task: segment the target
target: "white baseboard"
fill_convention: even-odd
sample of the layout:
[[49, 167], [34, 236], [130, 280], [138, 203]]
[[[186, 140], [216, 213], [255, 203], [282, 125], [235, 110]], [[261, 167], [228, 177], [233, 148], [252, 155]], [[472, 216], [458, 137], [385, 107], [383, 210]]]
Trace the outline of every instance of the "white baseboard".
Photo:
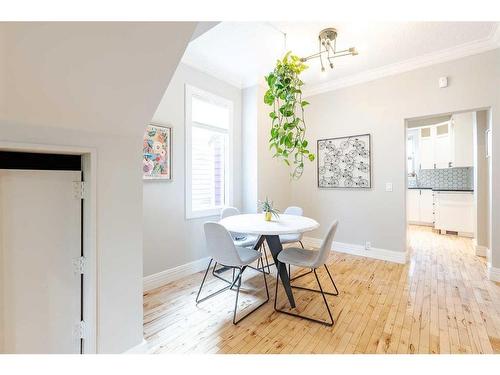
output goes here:
[[124, 354], [146, 354], [148, 351], [148, 345], [146, 341], [146, 340], [143, 339], [141, 343], [131, 348], [124, 352]]
[[492, 267], [489, 263], [488, 265], [488, 277], [491, 281], [500, 282], [500, 268], [498, 268]]
[[[360, 256], [382, 260], [401, 264], [405, 264], [407, 261], [407, 252], [400, 252], [377, 248], [371, 248], [370, 250], [366, 250], [362, 245], [351, 244], [338, 242], [334, 242], [332, 246], [332, 251], [334, 251]], [[319, 247], [321, 244], [321, 239], [309, 237], [304, 237], [303, 241], [310, 246], [315, 247]]]
[[184, 277], [206, 269], [210, 258], [203, 258], [198, 260], [188, 263], [147, 276], [143, 277], [143, 291], [148, 291]]
[[479, 245], [475, 245], [474, 247], [475, 249], [475, 253], [477, 256], [486, 257], [487, 257], [489, 251], [487, 247]]

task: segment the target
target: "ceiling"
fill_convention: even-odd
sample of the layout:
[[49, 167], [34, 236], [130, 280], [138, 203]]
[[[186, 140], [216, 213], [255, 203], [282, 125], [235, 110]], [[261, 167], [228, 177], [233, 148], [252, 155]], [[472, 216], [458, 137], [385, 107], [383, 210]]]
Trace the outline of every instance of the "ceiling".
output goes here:
[[305, 89], [309, 91], [354, 77], [411, 62], [434, 61], [440, 62], [444, 57], [449, 60], [493, 48], [489, 42], [493, 38], [497, 44], [499, 23], [491, 22], [403, 22], [397, 23], [355, 22], [221, 22], [190, 43], [181, 61], [239, 87], [246, 87], [262, 82], [262, 77], [271, 70], [276, 59], [281, 57], [287, 49], [300, 56], [306, 56], [317, 52], [318, 48], [317, 34], [326, 27], [335, 27], [338, 31], [337, 48], [342, 49], [354, 46], [358, 49], [359, 55], [335, 59], [335, 66], [333, 70], [328, 69], [322, 74], [318, 58], [308, 62], [309, 68], [303, 74], [303, 79], [306, 84]]

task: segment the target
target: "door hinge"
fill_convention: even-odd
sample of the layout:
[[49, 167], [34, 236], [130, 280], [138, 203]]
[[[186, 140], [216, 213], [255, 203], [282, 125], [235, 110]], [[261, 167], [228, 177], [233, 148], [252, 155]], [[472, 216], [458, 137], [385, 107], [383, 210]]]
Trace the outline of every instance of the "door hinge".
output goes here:
[[75, 199], [85, 199], [87, 198], [86, 193], [87, 189], [86, 188], [86, 183], [83, 181], [75, 181], [74, 184], [74, 195]]
[[86, 258], [82, 256], [80, 257], [75, 259], [73, 263], [74, 265], [74, 267], [75, 273], [82, 274], [86, 273], [85, 272]]
[[75, 329], [75, 336], [80, 339], [85, 339], [86, 337], [86, 324], [83, 320], [76, 324]]

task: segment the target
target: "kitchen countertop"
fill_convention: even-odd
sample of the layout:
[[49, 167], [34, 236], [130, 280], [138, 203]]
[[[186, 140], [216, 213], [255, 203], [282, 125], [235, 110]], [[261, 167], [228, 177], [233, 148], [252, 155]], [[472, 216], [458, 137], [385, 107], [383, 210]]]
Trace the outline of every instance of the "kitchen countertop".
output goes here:
[[408, 187], [409, 190], [429, 190], [447, 192], [474, 192], [474, 190], [472, 189], [447, 189], [441, 188], [423, 187]]

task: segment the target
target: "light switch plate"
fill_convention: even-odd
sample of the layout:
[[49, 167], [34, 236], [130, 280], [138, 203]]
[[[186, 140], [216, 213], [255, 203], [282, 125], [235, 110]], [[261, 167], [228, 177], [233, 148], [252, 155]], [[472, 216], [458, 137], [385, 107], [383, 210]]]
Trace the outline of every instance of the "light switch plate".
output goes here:
[[388, 192], [392, 192], [393, 190], [393, 184], [389, 182], [387, 182], [386, 185], [385, 190]]

